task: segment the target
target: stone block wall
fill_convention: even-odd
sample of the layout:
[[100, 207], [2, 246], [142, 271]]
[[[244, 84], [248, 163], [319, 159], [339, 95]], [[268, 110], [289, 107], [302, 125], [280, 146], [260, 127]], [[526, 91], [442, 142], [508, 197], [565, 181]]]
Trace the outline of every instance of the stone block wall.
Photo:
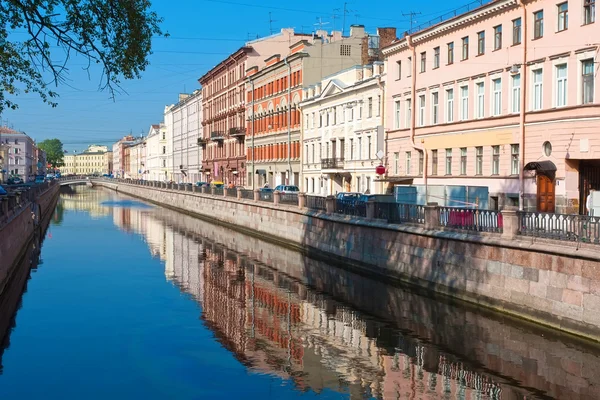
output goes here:
[[123, 184], [99, 183], [124, 193], [198, 215], [253, 235], [259, 235], [281, 244], [317, 253], [335, 263], [374, 275], [406, 281], [448, 295], [572, 333], [600, 341], [600, 259], [598, 250], [576, 250], [572, 247], [561, 247], [560, 242], [548, 243], [534, 243], [531, 238], [511, 241], [501, 239], [498, 235], [474, 235], [442, 231], [430, 231], [418, 226], [394, 225], [367, 220], [307, 211], [295, 207], [209, 196], [194, 193]]

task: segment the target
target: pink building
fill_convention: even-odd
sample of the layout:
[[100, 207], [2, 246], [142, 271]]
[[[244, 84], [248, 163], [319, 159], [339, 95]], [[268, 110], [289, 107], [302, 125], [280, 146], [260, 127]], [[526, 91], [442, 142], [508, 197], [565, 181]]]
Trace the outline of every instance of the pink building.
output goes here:
[[600, 87], [596, 84], [600, 41], [600, 22], [595, 22], [595, 0], [579, 0], [567, 2], [498, 0], [446, 21], [406, 36], [384, 49], [386, 57], [386, 113], [388, 182], [407, 183], [427, 188], [425, 197], [430, 202], [439, 201], [434, 188], [453, 185], [488, 188], [488, 198], [477, 200], [489, 208], [501, 208], [505, 205], [519, 205], [522, 209], [564, 213], [581, 213], [589, 187], [600, 189]]

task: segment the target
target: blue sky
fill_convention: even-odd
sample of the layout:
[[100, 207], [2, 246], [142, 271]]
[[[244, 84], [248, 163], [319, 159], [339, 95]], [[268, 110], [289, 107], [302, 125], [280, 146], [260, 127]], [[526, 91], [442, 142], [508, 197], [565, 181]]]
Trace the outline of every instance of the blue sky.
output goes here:
[[[178, 93], [200, 88], [196, 79], [249, 39], [268, 35], [271, 29], [276, 32], [285, 27], [293, 27], [297, 31], [309, 32], [316, 28], [320, 17], [325, 30], [341, 30], [344, 5], [344, 1], [328, 2], [309, 0], [301, 2], [286, 2], [267, 0], [259, 3], [248, 0], [184, 0], [176, 1], [154, 0], [153, 9], [164, 18], [163, 28], [171, 34], [170, 38], [155, 38], [153, 53], [150, 57], [150, 65], [144, 73], [142, 79], [124, 82], [123, 86], [127, 93], [119, 95], [114, 102], [109, 97], [109, 92], [98, 92], [99, 70], [92, 69], [90, 75], [84, 70], [85, 60], [76, 57], [71, 59], [68, 85], [61, 85], [57, 89], [60, 95], [58, 108], [52, 108], [44, 104], [34, 95], [18, 96], [19, 110], [5, 112], [0, 118], [15, 129], [24, 131], [37, 140], [59, 137], [69, 151], [82, 151], [89, 143], [111, 144], [129, 132], [138, 135], [147, 133], [150, 124], [161, 122], [164, 106], [176, 102]], [[412, 19], [415, 25], [424, 23], [454, 9], [469, 4], [468, 0], [435, 0], [425, 3], [383, 0], [378, 3], [354, 0], [347, 2], [346, 33], [350, 24], [357, 23], [364, 24], [369, 32], [375, 33], [377, 27], [392, 26], [398, 28], [399, 35], [410, 27], [410, 17], [402, 15], [412, 11], [421, 12]], [[25, 34], [15, 33], [15, 38], [25, 39]]]

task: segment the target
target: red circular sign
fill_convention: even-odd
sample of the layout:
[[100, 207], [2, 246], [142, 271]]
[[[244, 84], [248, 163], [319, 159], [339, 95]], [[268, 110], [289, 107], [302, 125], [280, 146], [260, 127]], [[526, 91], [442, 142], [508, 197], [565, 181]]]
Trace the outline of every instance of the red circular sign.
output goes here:
[[380, 175], [384, 175], [386, 171], [386, 168], [382, 165], [380, 165], [376, 167], [376, 174]]

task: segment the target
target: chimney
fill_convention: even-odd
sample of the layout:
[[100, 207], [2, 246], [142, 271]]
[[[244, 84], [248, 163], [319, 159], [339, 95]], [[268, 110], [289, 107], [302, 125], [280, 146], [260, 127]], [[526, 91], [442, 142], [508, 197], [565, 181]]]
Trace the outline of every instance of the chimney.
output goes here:
[[373, 75], [373, 65], [364, 65], [363, 68], [363, 80], [365, 80], [371, 78]]
[[384, 28], [379, 28], [377, 29], [378, 35], [380, 39], [379, 45], [381, 49], [390, 45], [396, 40], [396, 28], [392, 27], [382, 27]]
[[360, 38], [365, 36], [365, 29], [364, 25], [358, 25], [354, 24], [350, 26], [350, 37]]

